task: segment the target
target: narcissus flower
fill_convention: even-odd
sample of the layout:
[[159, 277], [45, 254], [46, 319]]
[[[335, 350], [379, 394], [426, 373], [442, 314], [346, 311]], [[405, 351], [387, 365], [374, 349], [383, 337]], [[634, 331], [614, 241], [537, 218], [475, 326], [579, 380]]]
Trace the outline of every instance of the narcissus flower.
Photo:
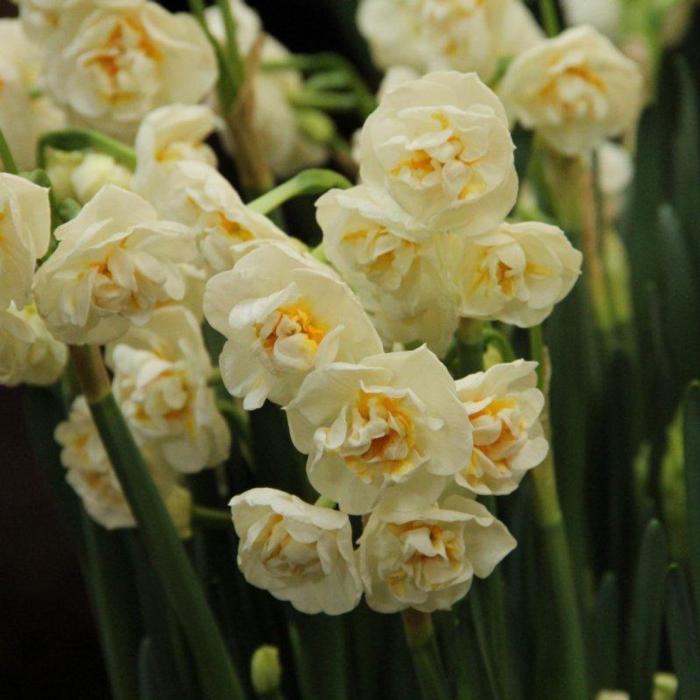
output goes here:
[[0, 174], [0, 309], [7, 308], [12, 301], [18, 308], [22, 308], [30, 302], [32, 283], [37, 259], [42, 257], [48, 250], [50, 235], [50, 210], [48, 189], [36, 185], [23, 178], [5, 173]]
[[355, 563], [350, 522], [346, 514], [327, 508], [310, 505], [287, 493], [269, 488], [255, 488], [233, 498], [230, 504], [234, 526], [239, 537], [238, 564], [246, 579], [250, 584], [267, 590], [278, 599], [287, 600], [299, 611], [311, 614], [322, 612], [329, 615], [338, 615], [349, 611], [356, 607], [361, 596], [362, 588]]
[[[11, 147], [13, 156], [20, 170], [29, 170], [35, 166], [37, 140], [42, 133], [62, 128], [65, 123], [65, 115], [41, 91], [42, 58], [40, 49], [26, 38], [18, 20], [10, 19], [0, 19], [0, 128]], [[4, 167], [0, 161], [0, 171]]]
[[385, 95], [378, 108], [365, 122], [359, 138], [360, 172], [363, 183], [372, 188], [384, 190], [428, 232], [456, 229], [465, 234], [480, 234], [503, 220], [514, 204], [517, 194], [517, 177], [514, 165], [514, 149], [504, 108], [496, 95], [473, 74], [461, 74], [454, 72], [436, 72], [418, 80], [405, 83]]
[[67, 362], [67, 347], [57, 340], [49, 333], [43, 320], [39, 317], [35, 307], [31, 304], [19, 310], [12, 304], [5, 310], [0, 312], [0, 385], [13, 386], [22, 383], [37, 385], [50, 385], [59, 378]]
[[510, 112], [527, 128], [533, 129], [554, 149], [567, 155], [583, 154], [600, 145], [605, 138], [616, 136], [632, 125], [638, 116], [642, 105], [643, 76], [636, 63], [626, 57], [606, 38], [591, 27], [585, 26], [568, 30], [555, 38], [544, 41], [521, 55], [511, 64], [499, 86], [499, 94]]
[[384, 613], [393, 613], [410, 607], [423, 612], [449, 609], [469, 592], [474, 576], [485, 579], [497, 565], [517, 544], [505, 526], [491, 515], [487, 509], [475, 501], [452, 495], [439, 504], [420, 509], [379, 506], [370, 516], [359, 543], [358, 560], [367, 603], [373, 610]]
[[503, 223], [491, 233], [468, 239], [454, 237], [450, 240], [445, 263], [453, 265], [452, 275], [461, 292], [461, 312], [464, 317], [488, 320], [496, 320], [522, 327], [530, 327], [540, 323], [549, 316], [554, 306], [570, 292], [580, 275], [582, 260], [582, 254], [572, 246], [560, 228], [538, 222], [525, 222], [515, 224]]
[[361, 32], [369, 42], [374, 60], [380, 67], [409, 66], [422, 73], [432, 70], [447, 69], [478, 73], [483, 80], [490, 80], [495, 72], [500, 58], [510, 57], [539, 40], [541, 32], [533, 18], [519, 0], [363, 0], [359, 5], [358, 24]]
[[52, 42], [48, 48], [47, 83], [56, 101], [70, 110], [72, 118], [119, 137], [129, 139], [133, 137], [142, 118], [155, 107], [176, 102], [192, 104], [202, 99], [213, 87], [217, 74], [214, 52], [202, 30], [191, 15], [170, 13], [154, 2], [133, 2], [99, 3], [58, 42]]
[[457, 381], [457, 392], [467, 411], [473, 430], [473, 451], [467, 468], [455, 475], [457, 483], [480, 495], [505, 495], [515, 490], [528, 470], [538, 466], [545, 458], [548, 448], [539, 419], [544, 403], [544, 396], [537, 387], [536, 363], [519, 360], [511, 363], [494, 365], [485, 372], [478, 372]]
[[183, 307], [171, 306], [157, 309], [148, 323], [142, 328], [133, 327], [109, 348], [108, 363], [114, 372], [113, 391], [134, 435], [154, 453], [158, 454], [171, 468], [183, 473], [192, 473], [221, 463], [228, 458], [230, 447], [230, 434], [225, 421], [216, 408], [214, 391], [206, 385], [212, 369], [197, 319]]
[[221, 377], [233, 396], [243, 397], [246, 410], [258, 409], [266, 399], [284, 405], [293, 398], [306, 375], [314, 369], [338, 360], [352, 362], [381, 351], [381, 342], [369, 319], [349, 287], [312, 258], [304, 257], [287, 246], [270, 243], [248, 252], [231, 271], [218, 274], [208, 282], [204, 302], [205, 315], [210, 324], [228, 338], [220, 358]]
[[185, 293], [185, 283], [181, 264], [193, 260], [196, 255], [196, 246], [188, 228], [175, 223], [158, 221], [155, 210], [138, 195], [110, 185], [103, 188], [81, 211], [77, 217], [56, 229], [55, 236], [59, 242], [57, 249], [38, 271], [35, 280], [36, 305], [52, 333], [59, 339], [72, 344], [105, 343], [122, 335], [132, 323], [144, 325], [157, 304], [182, 299]]
[[440, 356], [444, 353], [455, 331], [459, 315], [459, 299], [436, 250], [433, 240], [422, 231], [413, 229], [413, 220], [382, 192], [358, 185], [348, 190], [331, 190], [317, 201], [317, 218], [323, 232], [324, 254], [360, 297], [387, 345], [399, 342], [423, 341]]
[[236, 261], [235, 251], [240, 244], [258, 240], [290, 241], [289, 237], [268, 218], [248, 208], [233, 187], [216, 169], [205, 163], [190, 161], [182, 161], [171, 164], [166, 173], [158, 173], [157, 177], [145, 181], [139, 180], [139, 191], [151, 202], [162, 217], [187, 225], [196, 239], [199, 251], [198, 262], [209, 277], [214, 272], [229, 271]]
[[468, 462], [472, 447], [471, 427], [467, 415], [456, 394], [455, 385], [444, 365], [425, 346], [410, 352], [397, 352], [369, 357], [356, 364], [338, 362], [317, 370], [307, 377], [294, 399], [286, 408], [291, 437], [296, 449], [308, 455], [307, 474], [313, 487], [323, 495], [338, 502], [341, 509], [352, 514], [364, 514], [371, 510], [389, 487], [408, 500], [431, 503], [440, 495], [448, 477], [452, 476]]
[[[88, 406], [83, 396], [79, 396], [72, 405], [68, 419], [57, 426], [54, 437], [62, 447], [61, 460], [67, 471], [66, 479], [81, 499], [84, 507], [92, 519], [107, 529], [134, 528], [136, 523], [90, 414]], [[174, 524], [181, 537], [188, 537], [190, 533], [191, 497], [188, 491], [179, 485], [173, 472], [153, 455], [145, 451], [144, 455], [152, 476], [170, 514]]]

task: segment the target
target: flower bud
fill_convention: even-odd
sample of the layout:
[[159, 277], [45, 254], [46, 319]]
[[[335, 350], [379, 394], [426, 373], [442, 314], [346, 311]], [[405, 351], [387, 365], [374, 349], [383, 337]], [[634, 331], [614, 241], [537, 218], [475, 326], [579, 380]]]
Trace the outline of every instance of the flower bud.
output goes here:
[[676, 676], [672, 674], [659, 672], [654, 675], [654, 681], [653, 700], [675, 700], [678, 689], [678, 680]]
[[684, 473], [683, 425], [682, 413], [678, 412], [667, 431], [667, 443], [661, 466], [661, 495], [664, 517], [669, 537], [670, 548], [675, 559], [686, 560], [688, 555], [687, 506]]
[[260, 696], [264, 696], [275, 692], [279, 687], [281, 679], [282, 670], [279, 658], [279, 651], [276, 646], [265, 645], [258, 648], [252, 656], [250, 670], [252, 684], [255, 692]]

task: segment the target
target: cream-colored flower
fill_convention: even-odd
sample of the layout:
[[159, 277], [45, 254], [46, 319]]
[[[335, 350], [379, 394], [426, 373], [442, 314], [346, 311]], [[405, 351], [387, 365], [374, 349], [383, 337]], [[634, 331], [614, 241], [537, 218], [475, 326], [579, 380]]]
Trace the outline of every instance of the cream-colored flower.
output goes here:
[[[14, 19], [0, 19], [0, 128], [11, 147], [13, 156], [20, 170], [31, 170], [36, 164], [36, 142], [43, 132], [63, 128], [65, 121], [64, 114], [46, 97], [41, 94], [41, 83], [42, 59], [40, 49], [26, 38], [19, 21]], [[0, 171], [3, 164], [0, 160]]]
[[324, 254], [359, 296], [388, 346], [398, 342], [425, 341], [438, 356], [444, 353], [456, 329], [459, 315], [459, 299], [439, 257], [432, 238], [413, 228], [413, 220], [382, 192], [362, 185], [346, 190], [331, 190], [317, 201], [317, 219], [323, 232]]
[[499, 59], [511, 56], [536, 42], [542, 34], [533, 18], [519, 0], [361, 0], [358, 13], [358, 27], [369, 43], [374, 60], [380, 67], [409, 66], [422, 73], [433, 70], [452, 69], [464, 72], [477, 72], [483, 80], [491, 80], [496, 70]]
[[214, 391], [206, 385], [212, 369], [197, 319], [183, 307], [172, 306], [157, 309], [148, 323], [143, 328], [132, 328], [109, 348], [107, 360], [114, 373], [113, 391], [134, 435], [154, 453], [158, 453], [167, 464], [178, 472], [191, 473], [222, 463], [229, 457], [230, 435], [226, 422], [216, 408]]
[[32, 283], [37, 259], [41, 258], [48, 250], [50, 238], [50, 209], [48, 189], [36, 185], [23, 178], [8, 173], [0, 173], [0, 309], [7, 308], [12, 301], [18, 308], [22, 308], [30, 302]]
[[[79, 396], [72, 405], [68, 419], [57, 426], [54, 437], [61, 446], [61, 460], [67, 471], [66, 479], [81, 499], [84, 507], [92, 519], [107, 529], [134, 528], [136, 522], [102, 443], [83, 396]], [[173, 472], [153, 455], [145, 451], [144, 456], [162, 498], [181, 537], [188, 537], [190, 533], [191, 497], [188, 491], [179, 485]]]
[[54, 383], [60, 376], [67, 362], [67, 349], [64, 344], [53, 339], [32, 303], [19, 311], [13, 303], [6, 310], [0, 312], [0, 385], [13, 386], [22, 383], [37, 385], [48, 385]]
[[317, 370], [306, 378], [295, 398], [286, 408], [291, 437], [296, 449], [308, 455], [307, 474], [313, 487], [323, 495], [338, 502], [341, 509], [352, 514], [364, 514], [371, 510], [389, 487], [407, 500], [431, 503], [442, 491], [447, 477], [452, 476], [469, 460], [472, 447], [471, 427], [467, 415], [457, 397], [454, 383], [443, 364], [425, 346], [410, 352], [399, 352], [368, 357], [357, 364], [338, 362]]
[[517, 545], [503, 523], [493, 517], [485, 507], [472, 500], [453, 495], [448, 497], [441, 503], [422, 508], [397, 508], [382, 504], [372, 513], [361, 537], [358, 558], [367, 603], [374, 611], [391, 613], [410, 608], [425, 612], [448, 610], [468, 593], [474, 576], [484, 578], [490, 575], [498, 563]]
[[211, 325], [228, 338], [220, 358], [220, 366], [224, 382], [232, 395], [243, 398], [246, 410], [258, 409], [266, 399], [282, 405], [287, 404], [295, 395], [305, 376], [314, 369], [335, 361], [352, 362], [381, 351], [380, 339], [357, 299], [347, 285], [333, 276], [329, 269], [283, 245], [271, 243], [252, 250], [239, 261], [232, 271], [220, 273], [209, 281], [204, 300], [205, 316]]
[[217, 77], [216, 61], [213, 50], [195, 19], [189, 14], [171, 14], [154, 2], [103, 2], [95, 5], [70, 35], [49, 50], [47, 73], [48, 86], [57, 102], [70, 110], [72, 118], [124, 139], [132, 139], [142, 118], [156, 107], [177, 102], [192, 104], [202, 99], [213, 87]]
[[505, 495], [515, 490], [528, 470], [540, 465], [547, 453], [548, 447], [539, 419], [544, 403], [544, 396], [537, 387], [536, 363], [517, 360], [511, 363], [494, 365], [485, 372], [478, 372], [457, 381], [457, 393], [467, 411], [473, 430], [474, 447], [467, 468], [455, 475], [457, 483], [480, 495]]
[[299, 611], [310, 614], [321, 613], [336, 615], [348, 612], [357, 606], [363, 591], [355, 563], [350, 522], [346, 514], [327, 508], [310, 505], [287, 493], [269, 488], [255, 488], [233, 498], [230, 504], [234, 525], [239, 539], [238, 564], [247, 581], [254, 586], [267, 590], [278, 599], [288, 601]]
[[35, 293], [37, 306], [52, 333], [59, 339], [72, 344], [99, 344], [114, 340], [124, 333], [132, 323], [139, 325], [146, 323], [157, 304], [184, 298], [185, 286], [181, 264], [192, 260], [196, 254], [196, 246], [188, 229], [178, 224], [158, 220], [155, 210], [144, 200], [134, 193], [110, 185], [103, 188], [81, 211], [77, 217], [56, 229], [55, 236], [59, 243], [57, 249], [38, 271], [35, 278]]
[[372, 188], [386, 190], [399, 205], [422, 226], [428, 235], [440, 230], [458, 230], [464, 234], [478, 234], [494, 226], [508, 214], [517, 197], [517, 178], [513, 158], [514, 148], [505, 111], [497, 96], [473, 74], [461, 74], [454, 72], [435, 72], [418, 80], [405, 83], [387, 94], [364, 124], [359, 141], [362, 182]]
[[49, 176], [54, 194], [60, 200], [72, 198], [82, 204], [88, 203], [104, 185], [112, 184], [125, 189], [131, 189], [132, 181], [132, 174], [130, 170], [116, 161], [112, 156], [106, 154], [80, 151], [62, 151], [49, 148], [47, 152], [47, 159], [46, 169]]
[[207, 164], [193, 161], [181, 161], [171, 165], [164, 179], [155, 178], [139, 182], [140, 193], [150, 201], [162, 217], [186, 225], [196, 237], [199, 250], [199, 262], [208, 275], [230, 269], [236, 261], [236, 251], [240, 244], [258, 240], [290, 241], [289, 237], [268, 218], [249, 209], [229, 182], [214, 168]]
[[[269, 72], [260, 70], [252, 79], [253, 97], [255, 103], [254, 124], [265, 160], [278, 177], [285, 178], [302, 169], [318, 165], [326, 159], [327, 153], [325, 148], [309, 140], [301, 130], [290, 97], [302, 88], [303, 82], [301, 72], [291, 69]], [[263, 32], [261, 21], [257, 13], [241, 0], [231, 0], [230, 5], [237, 24], [237, 38], [239, 51], [245, 58], [259, 40], [263, 42], [260, 48], [260, 59], [262, 63], [284, 61], [290, 59], [290, 53], [281, 43]], [[220, 41], [225, 40], [225, 31], [220, 9], [216, 6], [206, 9], [207, 23], [213, 35]], [[224, 143], [230, 151], [233, 144], [224, 130]]]
[[510, 112], [527, 128], [534, 129], [553, 149], [568, 155], [583, 154], [601, 144], [605, 138], [616, 136], [632, 125], [638, 116], [642, 105], [642, 75], [637, 65], [625, 56], [605, 37], [592, 28], [586, 26], [568, 30], [555, 38], [544, 41], [517, 57], [508, 69], [499, 87], [499, 94]]
[[581, 253], [574, 249], [562, 231], [557, 227], [539, 222], [526, 222], [514, 224], [504, 223], [491, 233], [469, 239], [453, 237], [447, 248], [445, 263], [454, 265], [452, 272], [453, 278], [461, 293], [461, 312], [463, 317], [487, 320], [496, 320], [522, 327], [530, 327], [540, 323], [549, 316], [555, 304], [568, 295], [580, 275], [582, 259]]
[[152, 167], [164, 166], [179, 161], [201, 161], [215, 167], [217, 162], [215, 153], [204, 141], [216, 128], [216, 117], [212, 110], [204, 105], [171, 104], [161, 107], [149, 113], [140, 124], [135, 141], [135, 148], [138, 166], [135, 179], [148, 178]]
[[614, 39], [619, 33], [622, 16], [622, 0], [562, 0], [562, 6], [567, 24], [571, 26], [578, 25], [591, 25], [604, 34]]

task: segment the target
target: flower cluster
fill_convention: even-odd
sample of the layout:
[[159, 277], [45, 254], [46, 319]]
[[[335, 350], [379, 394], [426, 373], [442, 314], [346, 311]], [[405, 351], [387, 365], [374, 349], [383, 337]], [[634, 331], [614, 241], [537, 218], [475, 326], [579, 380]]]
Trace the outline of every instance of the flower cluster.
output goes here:
[[[381, 612], [448, 609], [468, 592], [474, 576], [486, 577], [516, 544], [504, 526], [475, 497], [512, 493], [528, 471], [543, 462], [549, 447], [539, 420], [545, 399], [536, 385], [536, 362], [501, 363], [455, 382], [439, 358], [453, 339], [460, 317], [504, 321], [524, 326], [539, 324], [571, 289], [580, 273], [581, 257], [558, 228], [534, 222], [506, 223], [518, 189], [507, 116], [498, 98], [473, 74], [437, 72], [389, 90], [364, 126], [359, 139], [361, 185], [329, 192], [318, 200], [318, 219], [324, 234], [323, 251], [332, 268], [291, 245], [291, 239], [262, 238], [235, 246], [234, 267], [209, 279], [204, 298], [205, 318], [228, 339], [220, 358], [221, 375], [228, 390], [252, 411], [268, 400], [284, 406], [293, 446], [307, 456], [306, 475], [321, 499], [313, 506], [281, 491], [257, 487], [231, 500], [232, 517], [240, 540], [238, 562], [247, 580], [306, 612], [342, 613], [354, 608], [363, 592], [370, 607]], [[354, 550], [349, 518], [362, 515], [363, 530]], [[416, 350], [396, 349], [395, 344], [418, 340]]]

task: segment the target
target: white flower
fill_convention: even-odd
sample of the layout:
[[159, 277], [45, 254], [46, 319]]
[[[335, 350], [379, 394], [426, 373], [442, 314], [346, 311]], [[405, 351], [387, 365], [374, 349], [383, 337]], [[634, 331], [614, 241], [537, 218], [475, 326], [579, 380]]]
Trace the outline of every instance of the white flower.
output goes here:
[[452, 476], [468, 461], [472, 447], [471, 428], [466, 414], [456, 395], [455, 385], [443, 364], [425, 346], [413, 351], [376, 355], [354, 364], [338, 362], [317, 370], [307, 377], [294, 399], [286, 408], [292, 442], [299, 451], [308, 455], [307, 474], [313, 487], [323, 495], [338, 502], [341, 509], [352, 514], [365, 514], [373, 508], [381, 495], [390, 487], [407, 500], [417, 499], [430, 503], [442, 492], [446, 477]]
[[10, 19], [0, 19], [0, 127], [11, 147], [13, 156], [20, 170], [28, 170], [34, 167], [36, 162], [36, 146], [39, 136], [46, 131], [59, 129], [64, 126], [65, 118], [62, 111], [55, 106], [49, 99], [41, 94], [40, 76], [42, 68], [41, 50], [24, 36], [19, 21]]
[[215, 167], [217, 163], [215, 154], [209, 146], [203, 142], [216, 128], [216, 117], [209, 107], [202, 105], [171, 104], [157, 109], [149, 113], [140, 124], [135, 141], [135, 148], [138, 166], [135, 178], [149, 178], [151, 167], [164, 165], [183, 160], [192, 160], [201, 161]]
[[480, 495], [505, 495], [515, 490], [527, 471], [541, 464], [547, 454], [548, 446], [539, 419], [544, 403], [544, 396], [537, 387], [536, 363], [519, 360], [511, 363], [494, 365], [485, 372], [478, 372], [456, 381], [457, 393], [466, 408], [473, 430], [474, 448], [467, 468], [455, 475], [457, 483]]
[[[265, 160], [270, 166], [275, 175], [281, 178], [287, 177], [300, 170], [320, 164], [326, 159], [326, 149], [307, 139], [299, 127], [294, 109], [290, 101], [291, 95], [302, 88], [302, 74], [298, 71], [289, 69], [269, 73], [260, 71], [254, 75], [252, 82], [255, 107], [254, 124]], [[237, 24], [237, 40], [240, 53], [245, 58], [262, 35], [263, 41], [260, 51], [260, 61], [264, 63], [289, 60], [291, 54], [285, 47], [272, 37], [263, 33], [261, 22], [257, 14], [241, 0], [231, 0], [230, 5]], [[215, 6], [207, 9], [206, 14], [207, 23], [213, 35], [220, 41], [225, 40], [225, 31], [220, 9]], [[230, 151], [232, 145], [225, 131], [223, 141]]]
[[[518, 0], [362, 0], [358, 12], [358, 26], [370, 45], [374, 60], [382, 69], [398, 65], [409, 66], [421, 73], [443, 69], [454, 69], [463, 72], [476, 72], [485, 80], [491, 80], [496, 70], [499, 58], [508, 57], [537, 41], [541, 34], [532, 16]], [[510, 37], [516, 41], [506, 41]]]
[[625, 147], [610, 141], [606, 141], [597, 148], [599, 169], [598, 181], [602, 194], [609, 198], [616, 199], [623, 194], [632, 181], [634, 173], [634, 163], [631, 155]]
[[381, 351], [381, 342], [360, 304], [347, 285], [335, 278], [327, 268], [285, 246], [271, 243], [251, 251], [237, 263], [232, 271], [221, 273], [209, 281], [204, 300], [205, 315], [210, 324], [228, 338], [220, 358], [222, 378], [233, 396], [243, 397], [246, 410], [258, 409], [266, 399], [284, 405], [293, 398], [306, 375], [314, 369], [338, 360], [351, 362]]
[[141, 119], [155, 107], [176, 102], [196, 103], [208, 93], [215, 83], [217, 72], [214, 52], [194, 18], [187, 14], [171, 14], [154, 2], [99, 3], [63, 40], [50, 48], [47, 66], [48, 85], [55, 99], [71, 110], [72, 118], [121, 138], [129, 139], [133, 137]]
[[114, 373], [113, 391], [134, 435], [153, 452], [158, 453], [167, 464], [178, 472], [194, 473], [208, 466], [216, 466], [228, 458], [230, 447], [230, 434], [225, 421], [216, 408], [214, 391], [206, 385], [212, 369], [199, 326], [194, 316], [183, 307], [172, 306], [157, 309], [148, 323], [143, 328], [132, 328], [109, 348], [107, 360]]
[[452, 269], [453, 278], [460, 289], [462, 302], [461, 311], [463, 317], [488, 320], [496, 320], [522, 327], [530, 327], [540, 323], [549, 316], [555, 304], [567, 296], [581, 273], [582, 254], [573, 248], [563, 232], [557, 227], [538, 222], [524, 222], [515, 224], [504, 223], [491, 233], [471, 239], [452, 238], [449, 243], [461, 249], [461, 253], [448, 247], [445, 263], [455, 265]]
[[311, 614], [322, 612], [329, 615], [336, 615], [348, 612], [358, 605], [362, 589], [354, 558], [350, 521], [346, 514], [327, 508], [310, 505], [287, 493], [269, 488], [255, 488], [233, 498], [230, 503], [234, 526], [239, 537], [238, 564], [246, 579], [250, 584], [267, 590], [278, 599], [287, 600], [299, 611]]
[[[62, 448], [61, 460], [67, 471], [67, 481], [78, 495], [91, 518], [107, 529], [132, 528], [137, 525], [90, 414], [88, 406], [83, 396], [79, 396], [72, 405], [68, 419], [57, 426], [54, 436]], [[187, 490], [178, 485], [174, 473], [150, 454], [144, 453], [152, 476], [181, 537], [189, 536], [191, 498]]]
[[18, 311], [13, 303], [8, 309], [0, 312], [0, 385], [13, 386], [22, 383], [38, 385], [48, 385], [54, 383], [60, 376], [67, 362], [67, 347], [53, 338], [38, 315], [33, 303]]
[[36, 185], [23, 178], [5, 173], [0, 173], [0, 309], [7, 308], [12, 300], [19, 309], [30, 303], [31, 289], [37, 259], [42, 257], [48, 250], [50, 238], [50, 210], [48, 189]]
[[512, 114], [527, 128], [536, 130], [553, 149], [568, 155], [582, 154], [599, 145], [604, 139], [619, 134], [632, 125], [639, 114], [642, 104], [642, 76], [637, 64], [627, 58], [606, 38], [590, 27], [585, 26], [566, 31], [557, 37], [544, 41], [516, 58], [508, 69], [499, 87], [499, 94]]
[[46, 169], [54, 192], [58, 199], [62, 200], [70, 197], [82, 204], [87, 203], [104, 185], [113, 184], [125, 189], [131, 189], [132, 175], [130, 170], [117, 162], [112, 156], [106, 154], [80, 151], [62, 151], [49, 148], [47, 152], [47, 162]]
[[377, 612], [391, 613], [410, 608], [425, 612], [448, 610], [468, 593], [474, 576], [485, 579], [497, 565], [517, 544], [505, 526], [475, 501], [453, 495], [445, 499], [443, 503], [419, 509], [396, 509], [381, 505], [372, 513], [361, 537], [358, 558], [368, 606]]
[[504, 108], [494, 93], [473, 74], [461, 74], [454, 72], [437, 72], [415, 81], [405, 83], [387, 94], [365, 123], [360, 136], [360, 173], [363, 183], [373, 188], [386, 190], [401, 207], [429, 232], [437, 230], [458, 230], [466, 234], [478, 234], [494, 226], [508, 214], [517, 197], [517, 180], [513, 156], [514, 149]]
[[182, 299], [186, 291], [181, 264], [192, 260], [197, 253], [189, 230], [178, 224], [158, 220], [154, 208], [135, 194], [110, 185], [103, 188], [81, 211], [77, 217], [55, 230], [55, 237], [60, 242], [56, 250], [37, 272], [35, 280], [36, 305], [52, 333], [59, 339], [72, 344], [101, 344], [117, 338], [127, 330], [131, 323], [142, 325], [148, 320], [154, 307], [163, 302]]
[[317, 218], [323, 233], [323, 250], [328, 259], [357, 293], [388, 345], [397, 342], [425, 341], [439, 356], [444, 353], [456, 328], [459, 315], [459, 300], [439, 258], [432, 238], [412, 229], [413, 221], [382, 192], [363, 186], [357, 186], [347, 190], [331, 190], [317, 201]]
[[604, 34], [612, 38], [618, 36], [622, 14], [622, 5], [621, 0], [562, 0], [563, 11], [568, 25], [591, 25]]
[[240, 244], [256, 240], [276, 240], [284, 243], [290, 238], [266, 217], [246, 207], [238, 194], [231, 185], [216, 169], [205, 163], [183, 161], [172, 164], [166, 177], [137, 181], [140, 193], [150, 201], [161, 216], [188, 226], [196, 238], [200, 254], [199, 261], [209, 274], [230, 269], [236, 260], [235, 251]]

